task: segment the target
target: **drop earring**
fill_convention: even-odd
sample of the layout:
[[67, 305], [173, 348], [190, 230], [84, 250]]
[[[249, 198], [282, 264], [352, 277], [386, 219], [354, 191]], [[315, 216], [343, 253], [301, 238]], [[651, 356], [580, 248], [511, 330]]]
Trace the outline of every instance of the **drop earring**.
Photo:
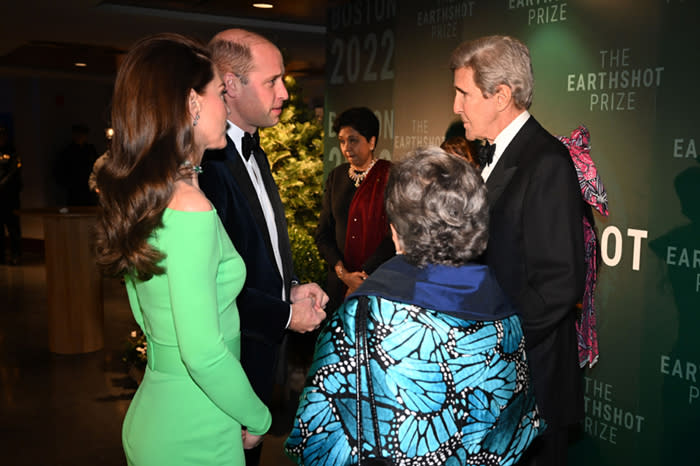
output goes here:
[[189, 160], [185, 160], [181, 165], [182, 168], [190, 171], [194, 174], [197, 175], [202, 173], [203, 171], [201, 165], [195, 165]]
[[198, 122], [200, 118], [200, 114], [198, 112], [195, 116], [193, 123], [193, 126], [197, 126]]

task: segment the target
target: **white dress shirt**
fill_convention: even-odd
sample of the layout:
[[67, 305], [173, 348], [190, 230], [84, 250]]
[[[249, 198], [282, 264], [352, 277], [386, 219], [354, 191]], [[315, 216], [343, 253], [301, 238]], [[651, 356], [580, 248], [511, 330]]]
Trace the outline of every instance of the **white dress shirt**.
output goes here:
[[269, 197], [262, 180], [260, 169], [254, 156], [250, 156], [247, 161], [242, 154], [242, 140], [245, 132], [229, 121], [229, 125], [227, 130], [227, 134], [231, 139], [236, 147], [247, 170], [250, 179], [254, 187], [263, 212], [266, 223], [270, 241], [272, 245], [276, 262], [282, 281], [282, 293], [281, 298], [285, 300], [285, 287], [281, 256], [279, 249], [279, 243], [274, 212]]

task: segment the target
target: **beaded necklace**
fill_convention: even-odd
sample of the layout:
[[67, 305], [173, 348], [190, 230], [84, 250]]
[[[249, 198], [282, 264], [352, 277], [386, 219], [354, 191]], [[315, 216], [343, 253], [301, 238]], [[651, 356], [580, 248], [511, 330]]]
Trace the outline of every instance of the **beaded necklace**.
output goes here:
[[377, 159], [373, 159], [369, 166], [366, 170], [362, 171], [355, 170], [351, 165], [348, 170], [348, 175], [350, 179], [354, 182], [355, 187], [359, 187], [359, 186], [366, 177], [369, 172], [376, 162]]

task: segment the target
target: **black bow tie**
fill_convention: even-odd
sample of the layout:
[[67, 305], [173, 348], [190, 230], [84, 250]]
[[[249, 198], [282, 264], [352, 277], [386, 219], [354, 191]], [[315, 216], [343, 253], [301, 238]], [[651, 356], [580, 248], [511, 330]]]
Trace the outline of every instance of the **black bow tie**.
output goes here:
[[478, 148], [477, 155], [477, 159], [479, 164], [482, 169], [492, 163], [493, 157], [495, 150], [496, 144], [490, 144], [488, 141], [484, 140], [482, 145]]
[[251, 154], [255, 151], [261, 150], [259, 142], [259, 134], [256, 130], [255, 133], [251, 135], [251, 134], [245, 131], [242, 141], [242, 154], [246, 161], [248, 161]]

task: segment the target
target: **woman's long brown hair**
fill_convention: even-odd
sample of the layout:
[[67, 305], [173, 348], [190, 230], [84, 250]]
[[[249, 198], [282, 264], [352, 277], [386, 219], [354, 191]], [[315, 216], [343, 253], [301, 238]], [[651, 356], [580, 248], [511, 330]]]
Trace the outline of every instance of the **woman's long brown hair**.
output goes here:
[[205, 47], [195, 40], [176, 34], [159, 34], [144, 38], [135, 44], [122, 63], [117, 75], [113, 96], [111, 117], [114, 133], [107, 161], [97, 174], [97, 182], [102, 210], [96, 226], [96, 260], [107, 274], [115, 276], [132, 273], [144, 281], [165, 271], [159, 264], [165, 256], [147, 242], [155, 228], [162, 226], [162, 214], [172, 197], [175, 182], [180, 176], [181, 165], [195, 149], [193, 128], [187, 102], [191, 89], [202, 95], [206, 86], [213, 78], [213, 69], [209, 54]]

